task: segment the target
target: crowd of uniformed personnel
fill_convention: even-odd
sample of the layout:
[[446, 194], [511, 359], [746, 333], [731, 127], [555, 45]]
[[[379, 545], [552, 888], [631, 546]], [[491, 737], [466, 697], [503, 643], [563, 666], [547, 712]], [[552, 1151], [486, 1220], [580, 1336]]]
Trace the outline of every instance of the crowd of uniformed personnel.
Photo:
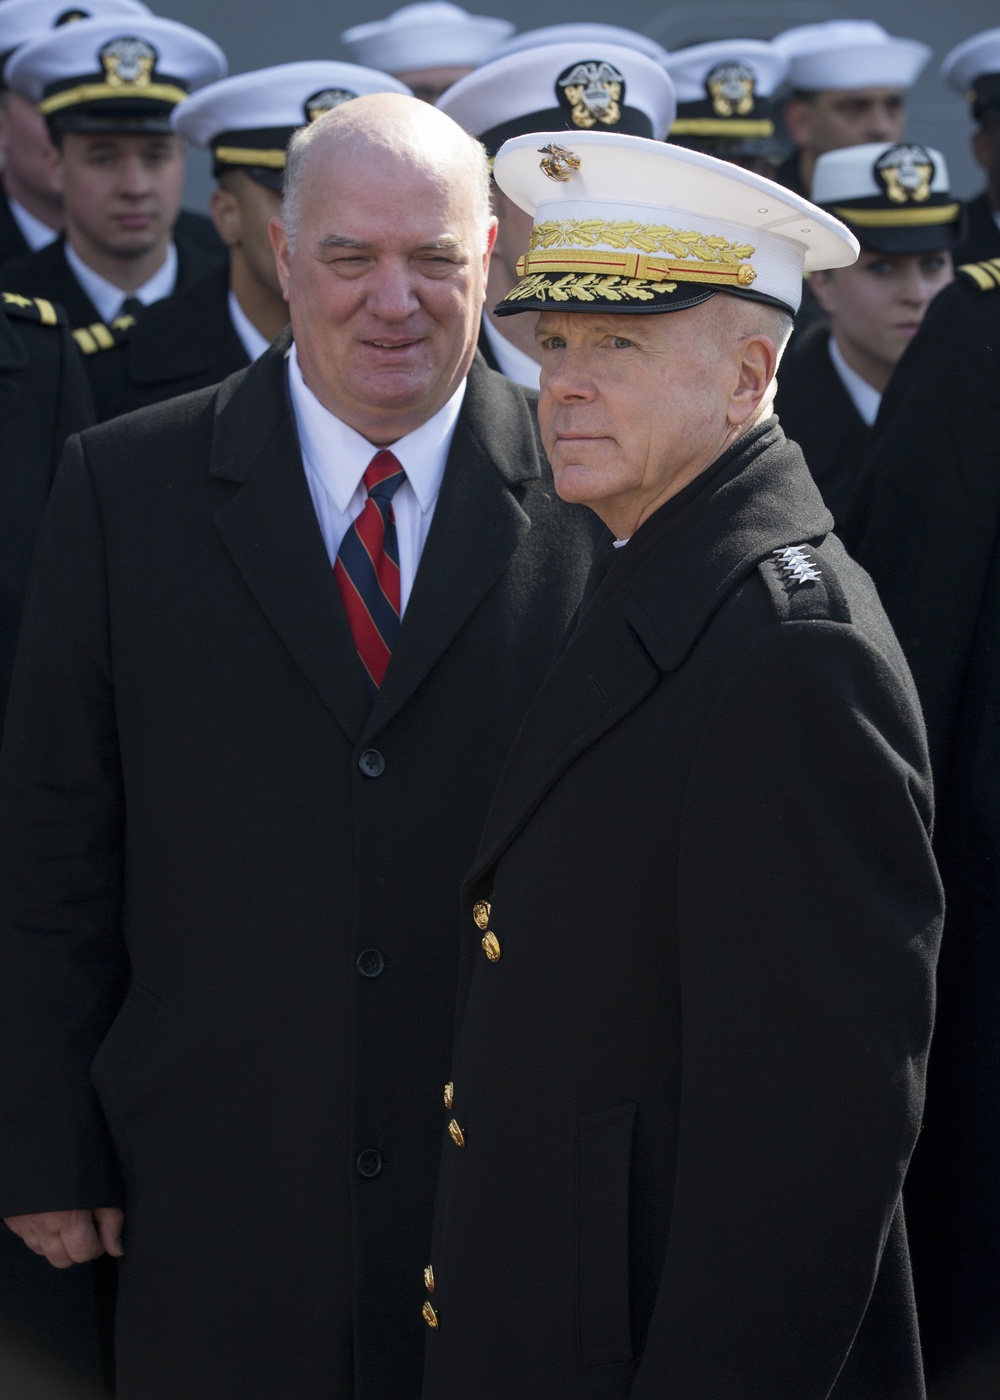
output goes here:
[[[906, 1207], [930, 1393], [940, 1400], [988, 1400], [1000, 1384], [1000, 671], [1000, 28], [964, 39], [942, 61], [945, 80], [968, 101], [984, 191], [963, 202], [951, 190], [944, 156], [906, 128], [906, 95], [932, 57], [929, 47], [862, 20], [801, 25], [768, 40], [731, 38], [669, 52], [644, 35], [604, 24], [560, 24], [516, 35], [511, 24], [441, 3], [417, 4], [341, 35], [354, 62], [309, 59], [230, 77], [215, 41], [132, 0], [6, 0], [0, 7], [0, 294], [0, 713], [2, 718], [35, 538], [66, 438], [92, 424], [214, 384], [258, 360], [289, 319], [268, 225], [280, 213], [287, 146], [317, 116], [367, 93], [411, 93], [436, 105], [495, 155], [506, 139], [537, 131], [609, 130], [675, 143], [769, 177], [841, 219], [862, 246], [857, 263], [812, 274], [780, 373], [776, 409], [786, 434], [799, 443], [842, 537], [874, 578], [914, 673], [927, 722], [938, 795], [937, 851], [948, 899], [925, 1126], [911, 1166]], [[0, 1323], [89, 1376], [105, 1375], [111, 1282], [105, 1273], [50, 1275], [12, 1234], [0, 1243]], [[518, 284], [532, 218], [494, 186], [499, 226], [478, 345], [483, 361], [523, 387], [538, 388], [541, 358], [531, 314], [494, 319], [490, 310]], [[181, 209], [185, 144], [212, 153], [211, 219]]]

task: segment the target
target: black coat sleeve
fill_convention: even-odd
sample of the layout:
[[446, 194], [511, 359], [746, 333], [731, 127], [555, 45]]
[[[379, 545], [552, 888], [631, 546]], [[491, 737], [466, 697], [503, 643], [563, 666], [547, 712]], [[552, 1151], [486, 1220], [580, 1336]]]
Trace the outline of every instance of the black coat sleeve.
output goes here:
[[79, 437], [70, 441], [46, 512], [22, 626], [0, 765], [0, 1021], [6, 1030], [0, 1041], [0, 1214], [119, 1204], [120, 1188], [104, 1123], [90, 1079], [91, 1061], [119, 1006], [127, 967], [120, 928], [123, 798], [115, 716], [101, 517]]
[[931, 793], [922, 729], [905, 667], [838, 622], [786, 621], [749, 647], [708, 716], [686, 794], [679, 864], [683, 1081], [676, 1180], [664, 1273], [632, 1400], [712, 1400], [775, 1396], [826, 1400], [866, 1312], [920, 1120], [942, 899], [929, 844]]

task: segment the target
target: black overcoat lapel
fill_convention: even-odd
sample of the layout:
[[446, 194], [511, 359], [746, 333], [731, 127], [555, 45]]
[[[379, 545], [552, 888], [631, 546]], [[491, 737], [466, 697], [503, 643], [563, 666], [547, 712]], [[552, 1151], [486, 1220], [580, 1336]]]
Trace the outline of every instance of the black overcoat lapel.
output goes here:
[[240, 489], [216, 516], [216, 527], [253, 595], [295, 661], [353, 743], [359, 738], [369, 710], [356, 654], [306, 480], [285, 381], [285, 360], [291, 336], [287, 330], [242, 378], [224, 386], [219, 394], [210, 464], [211, 474], [240, 484]]
[[796, 444], [786, 442], [774, 418], [742, 439], [711, 468], [645, 523], [595, 592], [526, 715], [496, 789], [470, 882], [474, 883], [493, 866], [570, 763], [644, 700], [664, 674], [679, 668], [724, 601], [771, 552], [786, 545], [822, 538], [833, 524]]
[[541, 476], [540, 450], [529, 401], [505, 379], [491, 373], [478, 356], [472, 366], [431, 527], [392, 658], [370, 717], [371, 732], [383, 726], [410, 698], [501, 575], [530, 526], [530, 519], [518, 502], [518, 486]]

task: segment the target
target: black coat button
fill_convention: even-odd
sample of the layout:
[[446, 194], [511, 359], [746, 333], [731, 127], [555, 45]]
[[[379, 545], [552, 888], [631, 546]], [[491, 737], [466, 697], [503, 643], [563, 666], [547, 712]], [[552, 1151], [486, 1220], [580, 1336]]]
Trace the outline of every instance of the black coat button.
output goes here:
[[385, 769], [385, 759], [377, 749], [367, 749], [359, 757], [358, 764], [362, 773], [369, 778], [376, 778], [382, 775]]
[[379, 1174], [382, 1168], [382, 1158], [377, 1151], [370, 1149], [361, 1152], [357, 1157], [356, 1166], [360, 1175], [366, 1178], [374, 1178]]
[[359, 954], [356, 964], [361, 975], [367, 978], [376, 978], [383, 972], [385, 964], [384, 957], [378, 949], [366, 949]]

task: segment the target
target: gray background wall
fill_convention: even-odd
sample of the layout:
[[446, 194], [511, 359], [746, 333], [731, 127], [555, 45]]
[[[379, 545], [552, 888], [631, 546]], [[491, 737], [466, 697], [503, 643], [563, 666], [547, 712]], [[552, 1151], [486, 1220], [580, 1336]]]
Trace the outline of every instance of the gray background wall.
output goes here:
[[[953, 46], [973, 33], [1000, 25], [997, 0], [963, 0], [949, 5], [937, 0], [913, 0], [906, 6], [886, 0], [865, 0], [857, 5], [829, 0], [682, 0], [668, 7], [639, 0], [619, 0], [612, 10], [598, 0], [462, 0], [468, 10], [507, 16], [521, 29], [574, 20], [618, 23], [651, 35], [669, 49], [720, 37], [769, 37], [791, 25], [838, 17], [875, 19], [891, 32], [924, 40], [936, 54], [911, 95], [908, 134], [945, 152], [954, 190], [964, 197], [981, 189], [981, 178], [969, 154], [970, 123], [966, 104], [948, 89], [937, 73], [941, 57]], [[157, 12], [200, 28], [225, 49], [232, 73], [303, 58], [347, 58], [337, 36], [351, 24], [381, 17], [395, 9], [402, 0], [359, 0], [354, 5], [328, 6], [309, 0], [193, 0], [149, 0]], [[193, 208], [205, 208], [211, 183], [207, 158], [195, 151], [189, 156], [188, 203]]]

